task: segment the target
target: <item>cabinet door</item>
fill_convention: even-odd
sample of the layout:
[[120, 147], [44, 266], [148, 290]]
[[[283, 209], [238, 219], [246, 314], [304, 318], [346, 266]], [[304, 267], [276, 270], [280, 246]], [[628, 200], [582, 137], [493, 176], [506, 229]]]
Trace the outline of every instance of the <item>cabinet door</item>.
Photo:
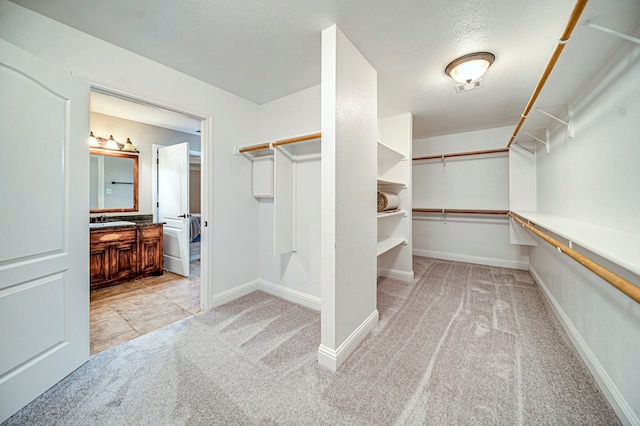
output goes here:
[[163, 265], [163, 236], [162, 227], [160, 224], [159, 226], [140, 227], [139, 261], [140, 269], [140, 274], [161, 274]]
[[92, 244], [90, 252], [90, 279], [91, 287], [98, 285], [110, 279], [109, 254], [110, 250], [108, 245]]
[[111, 246], [110, 253], [110, 262], [111, 276], [112, 280], [118, 280], [133, 276], [137, 274], [137, 245], [135, 241], [131, 242], [124, 242]]

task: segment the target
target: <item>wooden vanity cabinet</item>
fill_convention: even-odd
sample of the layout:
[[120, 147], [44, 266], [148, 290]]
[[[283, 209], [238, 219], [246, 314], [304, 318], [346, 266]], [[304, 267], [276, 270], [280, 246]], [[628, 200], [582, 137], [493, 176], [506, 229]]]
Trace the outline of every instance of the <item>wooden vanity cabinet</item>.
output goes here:
[[90, 230], [90, 283], [91, 289], [99, 288], [151, 275], [163, 275], [163, 229], [161, 224], [133, 227], [119, 227]]

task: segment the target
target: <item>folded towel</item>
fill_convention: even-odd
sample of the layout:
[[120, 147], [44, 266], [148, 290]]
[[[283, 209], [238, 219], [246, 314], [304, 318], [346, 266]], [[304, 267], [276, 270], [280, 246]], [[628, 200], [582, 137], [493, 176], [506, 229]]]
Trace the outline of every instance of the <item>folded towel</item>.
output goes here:
[[400, 204], [400, 199], [398, 195], [393, 193], [378, 192], [378, 204], [377, 211], [379, 212], [393, 210], [399, 208]]

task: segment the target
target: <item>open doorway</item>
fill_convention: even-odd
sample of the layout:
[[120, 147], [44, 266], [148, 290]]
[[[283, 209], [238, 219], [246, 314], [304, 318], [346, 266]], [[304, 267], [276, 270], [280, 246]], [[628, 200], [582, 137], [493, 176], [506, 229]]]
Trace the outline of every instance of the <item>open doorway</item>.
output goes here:
[[[193, 203], [188, 203], [183, 213], [185, 230], [188, 234], [188, 248], [184, 254], [188, 267], [181, 271], [173, 271], [170, 265], [157, 275], [140, 277], [119, 281], [113, 284], [91, 290], [91, 353], [94, 354], [198, 313], [202, 310], [201, 266], [200, 249], [203, 239], [199, 221], [195, 224], [201, 213], [200, 171], [203, 165], [200, 133], [201, 121], [190, 116], [106, 93], [92, 91], [90, 106], [90, 128], [96, 137], [107, 139], [112, 136], [117, 141], [130, 140], [138, 152], [138, 211], [119, 211], [92, 213], [90, 217], [105, 216], [107, 221], [132, 221], [137, 224], [151, 222], [155, 224], [168, 222], [158, 215], [158, 195], [164, 191], [157, 178], [157, 145], [171, 146], [186, 143], [194, 159], [190, 161], [194, 166], [187, 166], [187, 200], [193, 199]], [[141, 246], [138, 252], [129, 257], [128, 262], [138, 262], [144, 257]], [[107, 185], [102, 196], [106, 199], [114, 194], [115, 190]], [[171, 249], [173, 243], [165, 231], [164, 246]], [[131, 266], [136, 269], [141, 271], [141, 267]]]

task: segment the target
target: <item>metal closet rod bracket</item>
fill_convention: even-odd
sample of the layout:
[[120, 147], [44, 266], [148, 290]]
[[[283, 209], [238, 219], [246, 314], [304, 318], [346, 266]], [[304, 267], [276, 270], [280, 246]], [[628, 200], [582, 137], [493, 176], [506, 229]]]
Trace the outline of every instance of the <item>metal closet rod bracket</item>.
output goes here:
[[600, 25], [592, 23], [588, 21], [584, 21], [583, 25], [593, 29], [599, 30], [600, 31], [623, 39], [629, 41], [633, 42], [640, 45], [640, 38], [635, 37]]
[[551, 114], [543, 109], [543, 107], [536, 107], [536, 111], [555, 120], [556, 121], [566, 126], [567, 126], [567, 134], [569, 138], [574, 138], [573, 115], [573, 109], [571, 104], [567, 104], [567, 111], [568, 121], [565, 121]]

